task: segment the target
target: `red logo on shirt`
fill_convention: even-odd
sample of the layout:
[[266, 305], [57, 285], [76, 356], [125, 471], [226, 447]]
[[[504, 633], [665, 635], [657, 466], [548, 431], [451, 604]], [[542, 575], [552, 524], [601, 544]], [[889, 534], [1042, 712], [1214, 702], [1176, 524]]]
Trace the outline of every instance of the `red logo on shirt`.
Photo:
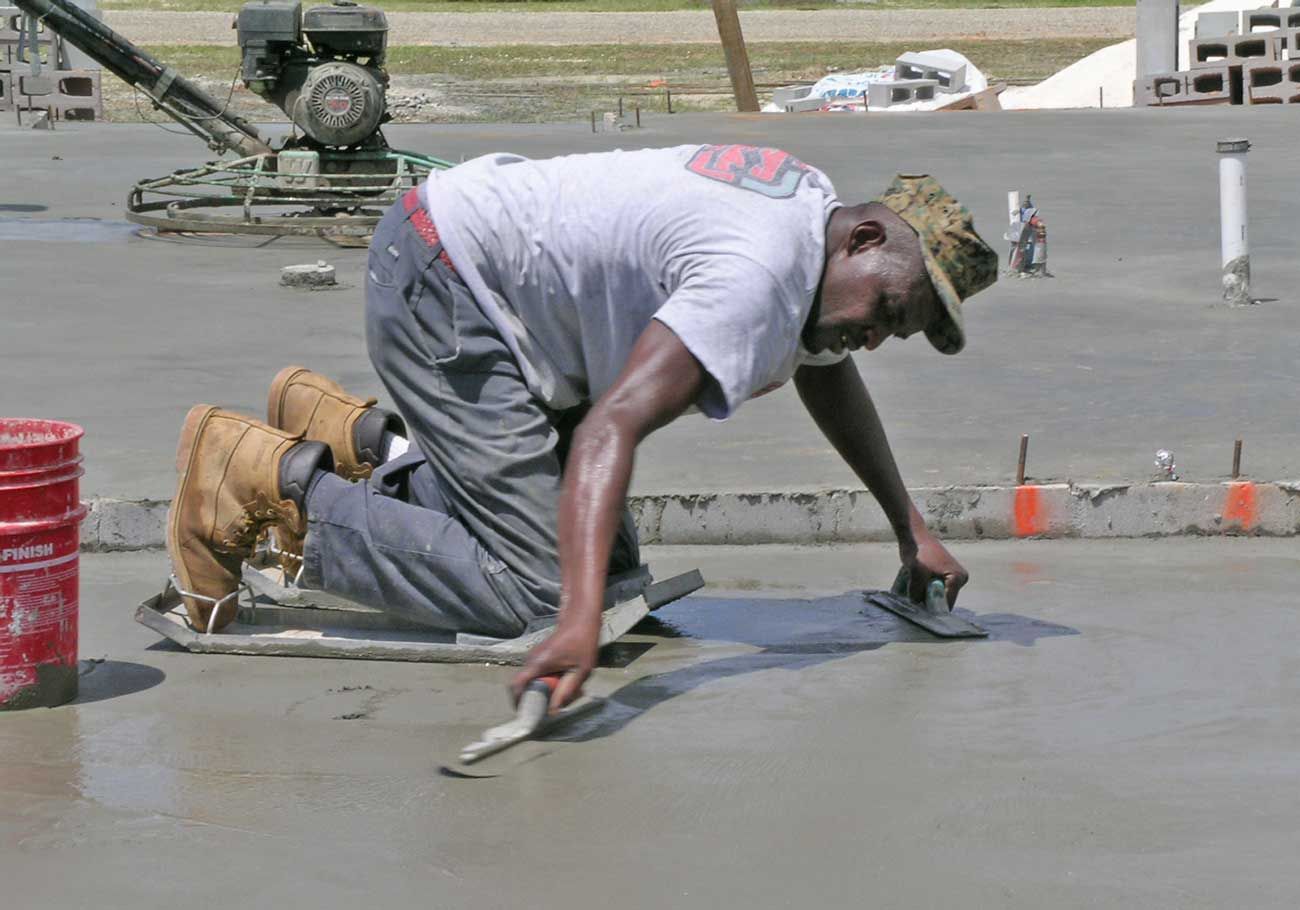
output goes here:
[[738, 145], [715, 146], [711, 145], [699, 148], [687, 163], [687, 169], [699, 175], [774, 198], [787, 198], [794, 195], [800, 181], [811, 169], [805, 163], [785, 152], [777, 149]]

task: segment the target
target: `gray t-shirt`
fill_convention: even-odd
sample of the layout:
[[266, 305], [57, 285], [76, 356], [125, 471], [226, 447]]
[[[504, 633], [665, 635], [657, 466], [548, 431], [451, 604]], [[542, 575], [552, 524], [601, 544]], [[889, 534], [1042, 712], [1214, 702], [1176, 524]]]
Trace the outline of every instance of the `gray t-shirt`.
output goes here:
[[780, 150], [733, 146], [680, 146], [531, 160], [508, 154], [490, 154], [430, 176], [422, 195], [456, 269], [513, 352], [532, 394], [556, 410], [598, 398], [616, 381], [636, 341], [653, 318], [670, 328], [700, 362], [711, 379], [696, 404], [709, 417], [724, 419], [749, 398], [786, 382], [800, 364], [833, 362], [843, 355], [812, 355], [800, 345], [800, 331], [810, 311], [823, 268], [827, 220], [839, 204], [827, 176]]

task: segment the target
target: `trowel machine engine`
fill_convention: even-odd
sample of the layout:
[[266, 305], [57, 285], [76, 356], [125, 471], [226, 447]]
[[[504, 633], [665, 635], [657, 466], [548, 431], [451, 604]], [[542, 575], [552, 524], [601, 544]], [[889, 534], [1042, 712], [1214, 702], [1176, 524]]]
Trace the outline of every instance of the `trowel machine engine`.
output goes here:
[[249, 89], [281, 109], [304, 136], [290, 142], [291, 147], [339, 149], [382, 145], [378, 127], [388, 119], [385, 94], [389, 79], [384, 67], [388, 27], [385, 14], [379, 9], [344, 0], [303, 9], [299, 0], [255, 0], [242, 6], [235, 25], [242, 54], [241, 79]]

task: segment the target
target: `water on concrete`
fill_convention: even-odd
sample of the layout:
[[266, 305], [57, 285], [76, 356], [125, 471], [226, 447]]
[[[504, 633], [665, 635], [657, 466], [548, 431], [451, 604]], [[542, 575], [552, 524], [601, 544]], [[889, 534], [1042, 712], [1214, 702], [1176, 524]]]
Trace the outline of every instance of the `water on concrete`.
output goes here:
[[613, 700], [609, 711], [532, 752], [531, 760], [492, 780], [448, 780], [437, 765], [506, 711], [503, 668], [194, 655], [176, 650], [130, 619], [132, 608], [163, 579], [165, 558], [156, 552], [84, 558], [82, 658], [95, 658], [75, 705], [0, 716], [0, 880], [14, 906], [249, 907], [813, 907], [1293, 907], [1300, 895], [1295, 853], [1295, 731], [1300, 721], [1294, 582], [1300, 562], [1290, 541], [1224, 539], [1129, 542], [998, 542], [958, 549], [974, 578], [960, 603], [997, 630], [992, 641], [936, 642], [864, 614], [853, 589], [889, 583], [897, 562], [892, 547], [652, 549], [647, 556], [661, 574], [699, 565], [713, 585], [640, 627], [590, 685]]
[[[969, 346], [961, 356], [945, 359], [917, 339], [858, 356], [911, 486], [1011, 480], [1021, 433], [1031, 434], [1028, 471], [1033, 479], [1144, 480], [1153, 474], [1156, 449], [1173, 449], [1184, 479], [1212, 482], [1229, 474], [1233, 439], [1245, 439], [1243, 470], [1259, 480], [1300, 477], [1294, 408], [1297, 373], [1293, 339], [1300, 272], [1292, 204], [1294, 125], [1290, 110], [1256, 107], [945, 115], [649, 116], [640, 132], [592, 134], [587, 124], [394, 127], [392, 143], [457, 159], [498, 149], [538, 156], [621, 147], [727, 141], [781, 145], [826, 170], [847, 200], [874, 196], [896, 170], [931, 171], [971, 207], [986, 238], [1001, 237], [1007, 190], [1031, 192], [1049, 226], [1051, 281], [1005, 281], [968, 303]], [[206, 154], [199, 142], [145, 125], [70, 124], [50, 134], [0, 127], [6, 164], [0, 179], [0, 361], [4, 366], [0, 413], [38, 414], [81, 422], [88, 428], [86, 493], [130, 498], [171, 496], [176, 432], [189, 405], [201, 400], [261, 412], [269, 379], [287, 362], [302, 362], [332, 374], [360, 392], [379, 392], [360, 337], [363, 252], [292, 241], [158, 243], [122, 231], [124, 198], [132, 181], [196, 163]], [[637, 492], [828, 488], [856, 483], [786, 389], [751, 403], [722, 427], [698, 418], [682, 420], [649, 439], [638, 463]], [[1215, 141], [1236, 134], [1250, 138], [1249, 195], [1255, 294], [1273, 301], [1241, 310], [1221, 306]], [[335, 264], [342, 289], [315, 295], [277, 286], [281, 266], [320, 258]], [[104, 226], [80, 243], [66, 243], [69, 219], [102, 218]]]

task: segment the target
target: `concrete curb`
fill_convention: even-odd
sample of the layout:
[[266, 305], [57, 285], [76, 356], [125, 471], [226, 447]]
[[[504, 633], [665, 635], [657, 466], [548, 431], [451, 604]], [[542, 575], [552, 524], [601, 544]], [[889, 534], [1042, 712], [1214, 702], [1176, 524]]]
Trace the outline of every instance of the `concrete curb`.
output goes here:
[[[1078, 484], [1027, 485], [1018, 487], [964, 486], [913, 489], [910, 493], [930, 526], [945, 539], [1076, 538], [1120, 538], [1208, 535], [1294, 536], [1300, 533], [1300, 481], [1268, 482], [1241, 481], [1224, 483]], [[815, 492], [668, 494], [633, 497], [630, 503], [644, 544], [715, 545], [892, 541], [895, 536], [873, 496], [862, 490], [832, 490]], [[99, 498], [89, 501], [90, 513], [82, 527], [83, 550], [104, 552], [162, 548], [168, 502], [155, 500], [133, 501]]]

